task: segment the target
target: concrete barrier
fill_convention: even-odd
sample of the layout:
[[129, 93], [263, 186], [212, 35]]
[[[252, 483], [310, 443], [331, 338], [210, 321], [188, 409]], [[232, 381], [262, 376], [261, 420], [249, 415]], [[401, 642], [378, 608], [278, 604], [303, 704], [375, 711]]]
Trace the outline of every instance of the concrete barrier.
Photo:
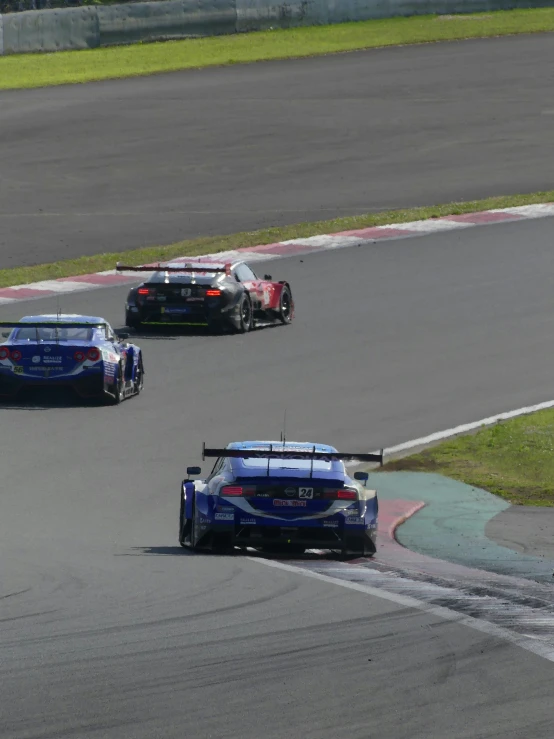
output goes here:
[[506, 9], [554, 6], [554, 0], [161, 0], [106, 6], [93, 6], [63, 9], [30, 11], [0, 15], [0, 55], [33, 52], [47, 52], [170, 39], [212, 36], [267, 29], [319, 25], [390, 17], [429, 14], [451, 14], [485, 12]]
[[52, 52], [62, 50], [74, 50], [91, 48], [98, 45], [98, 19], [95, 7], [79, 7], [81, 8], [47, 10], [43, 11], [27, 11], [2, 15], [3, 43], [3, 54], [11, 54], [34, 52]]
[[155, 2], [134, 3], [126, 5], [97, 6], [100, 46], [140, 42], [235, 33], [236, 13], [234, 0], [163, 0]]

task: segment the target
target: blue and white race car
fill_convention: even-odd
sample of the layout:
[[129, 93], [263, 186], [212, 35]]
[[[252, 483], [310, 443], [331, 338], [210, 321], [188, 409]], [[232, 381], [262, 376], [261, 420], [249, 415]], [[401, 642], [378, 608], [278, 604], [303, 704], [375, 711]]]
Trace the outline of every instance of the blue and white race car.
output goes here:
[[142, 390], [144, 378], [144, 369], [141, 349], [137, 346], [126, 342], [127, 333], [117, 336], [106, 320], [100, 317], [70, 314], [28, 316], [21, 318], [19, 322], [0, 322], [0, 328], [10, 329], [2, 334], [8, 340], [0, 344], [0, 397], [14, 397], [24, 388], [33, 386], [54, 387], [64, 386], [71, 387], [83, 398], [100, 398], [110, 404], [116, 404]]
[[[323, 444], [261, 441], [233, 442], [223, 449], [203, 449], [203, 458], [214, 457], [218, 459], [207, 479], [183, 480], [181, 491], [179, 543], [190, 548], [227, 550], [235, 546], [250, 547], [264, 551], [291, 551], [299, 554], [310, 548], [341, 551], [343, 555], [351, 554], [372, 556], [376, 550], [378, 503], [377, 492], [366, 487], [368, 476], [367, 472], [355, 472], [352, 480], [346, 472], [344, 461], [383, 462], [383, 454], [358, 454], [340, 453], [334, 447]], [[200, 475], [201, 467], [188, 467], [187, 476]]]

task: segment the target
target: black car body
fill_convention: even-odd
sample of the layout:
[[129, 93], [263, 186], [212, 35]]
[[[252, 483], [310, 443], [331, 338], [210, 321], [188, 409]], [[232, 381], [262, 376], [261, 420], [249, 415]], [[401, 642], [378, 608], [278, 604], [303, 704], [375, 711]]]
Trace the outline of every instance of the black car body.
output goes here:
[[132, 267], [117, 264], [117, 271], [147, 271], [153, 273], [146, 281], [131, 289], [127, 297], [125, 309], [125, 324], [136, 329], [142, 326], [206, 326], [217, 331], [228, 329], [244, 333], [257, 326], [291, 322], [294, 316], [294, 305], [290, 285], [284, 281], [276, 282], [267, 274], [262, 280], [243, 262], [225, 264], [191, 260], [186, 262], [177, 262], [164, 265]]

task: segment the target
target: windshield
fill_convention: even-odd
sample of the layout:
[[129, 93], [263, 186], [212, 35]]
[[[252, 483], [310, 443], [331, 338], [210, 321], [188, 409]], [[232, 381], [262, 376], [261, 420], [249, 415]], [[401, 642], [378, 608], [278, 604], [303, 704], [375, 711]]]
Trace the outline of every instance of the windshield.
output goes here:
[[40, 327], [36, 326], [30, 326], [28, 327], [16, 329], [14, 333], [13, 339], [19, 341], [36, 341], [37, 339], [41, 341], [90, 341], [92, 338], [93, 328]]

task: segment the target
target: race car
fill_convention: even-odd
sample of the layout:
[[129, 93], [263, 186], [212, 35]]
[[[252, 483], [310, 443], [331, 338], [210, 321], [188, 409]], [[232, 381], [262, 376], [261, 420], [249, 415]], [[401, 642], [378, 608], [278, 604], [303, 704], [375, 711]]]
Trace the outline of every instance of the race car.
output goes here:
[[266, 551], [287, 551], [299, 554], [310, 548], [339, 551], [344, 555], [372, 556], [376, 550], [378, 503], [377, 491], [366, 488], [368, 472], [356, 471], [352, 479], [346, 472], [344, 461], [373, 462], [383, 463], [383, 454], [354, 454], [338, 452], [334, 447], [322, 444], [281, 441], [244, 441], [230, 443], [225, 449], [203, 449], [203, 458], [218, 458], [206, 480], [189, 478], [202, 472], [200, 467], [187, 467], [187, 480], [182, 481], [180, 497], [179, 541], [181, 546], [199, 550], [229, 550], [235, 546]]
[[225, 330], [244, 333], [254, 328], [276, 324], [290, 324], [294, 317], [294, 304], [290, 285], [285, 281], [273, 281], [271, 275], [266, 274], [261, 280], [245, 262], [223, 263], [192, 261], [185, 263], [173, 263], [134, 267], [118, 264], [115, 270], [120, 271], [155, 272], [146, 281], [130, 290], [125, 307], [125, 325], [134, 329], [144, 326], [176, 325], [181, 326], [205, 326], [218, 333]]
[[117, 404], [132, 395], [137, 395], [143, 389], [144, 373], [142, 353], [138, 346], [126, 342], [127, 334], [117, 336], [106, 320], [101, 317], [59, 313], [55, 315], [25, 316], [17, 322], [0, 322], [0, 328], [9, 329], [2, 334], [8, 340], [0, 344], [0, 397], [15, 397], [23, 388], [35, 386], [52, 387], [66, 386], [72, 388], [83, 398], [99, 398], [108, 404]]

